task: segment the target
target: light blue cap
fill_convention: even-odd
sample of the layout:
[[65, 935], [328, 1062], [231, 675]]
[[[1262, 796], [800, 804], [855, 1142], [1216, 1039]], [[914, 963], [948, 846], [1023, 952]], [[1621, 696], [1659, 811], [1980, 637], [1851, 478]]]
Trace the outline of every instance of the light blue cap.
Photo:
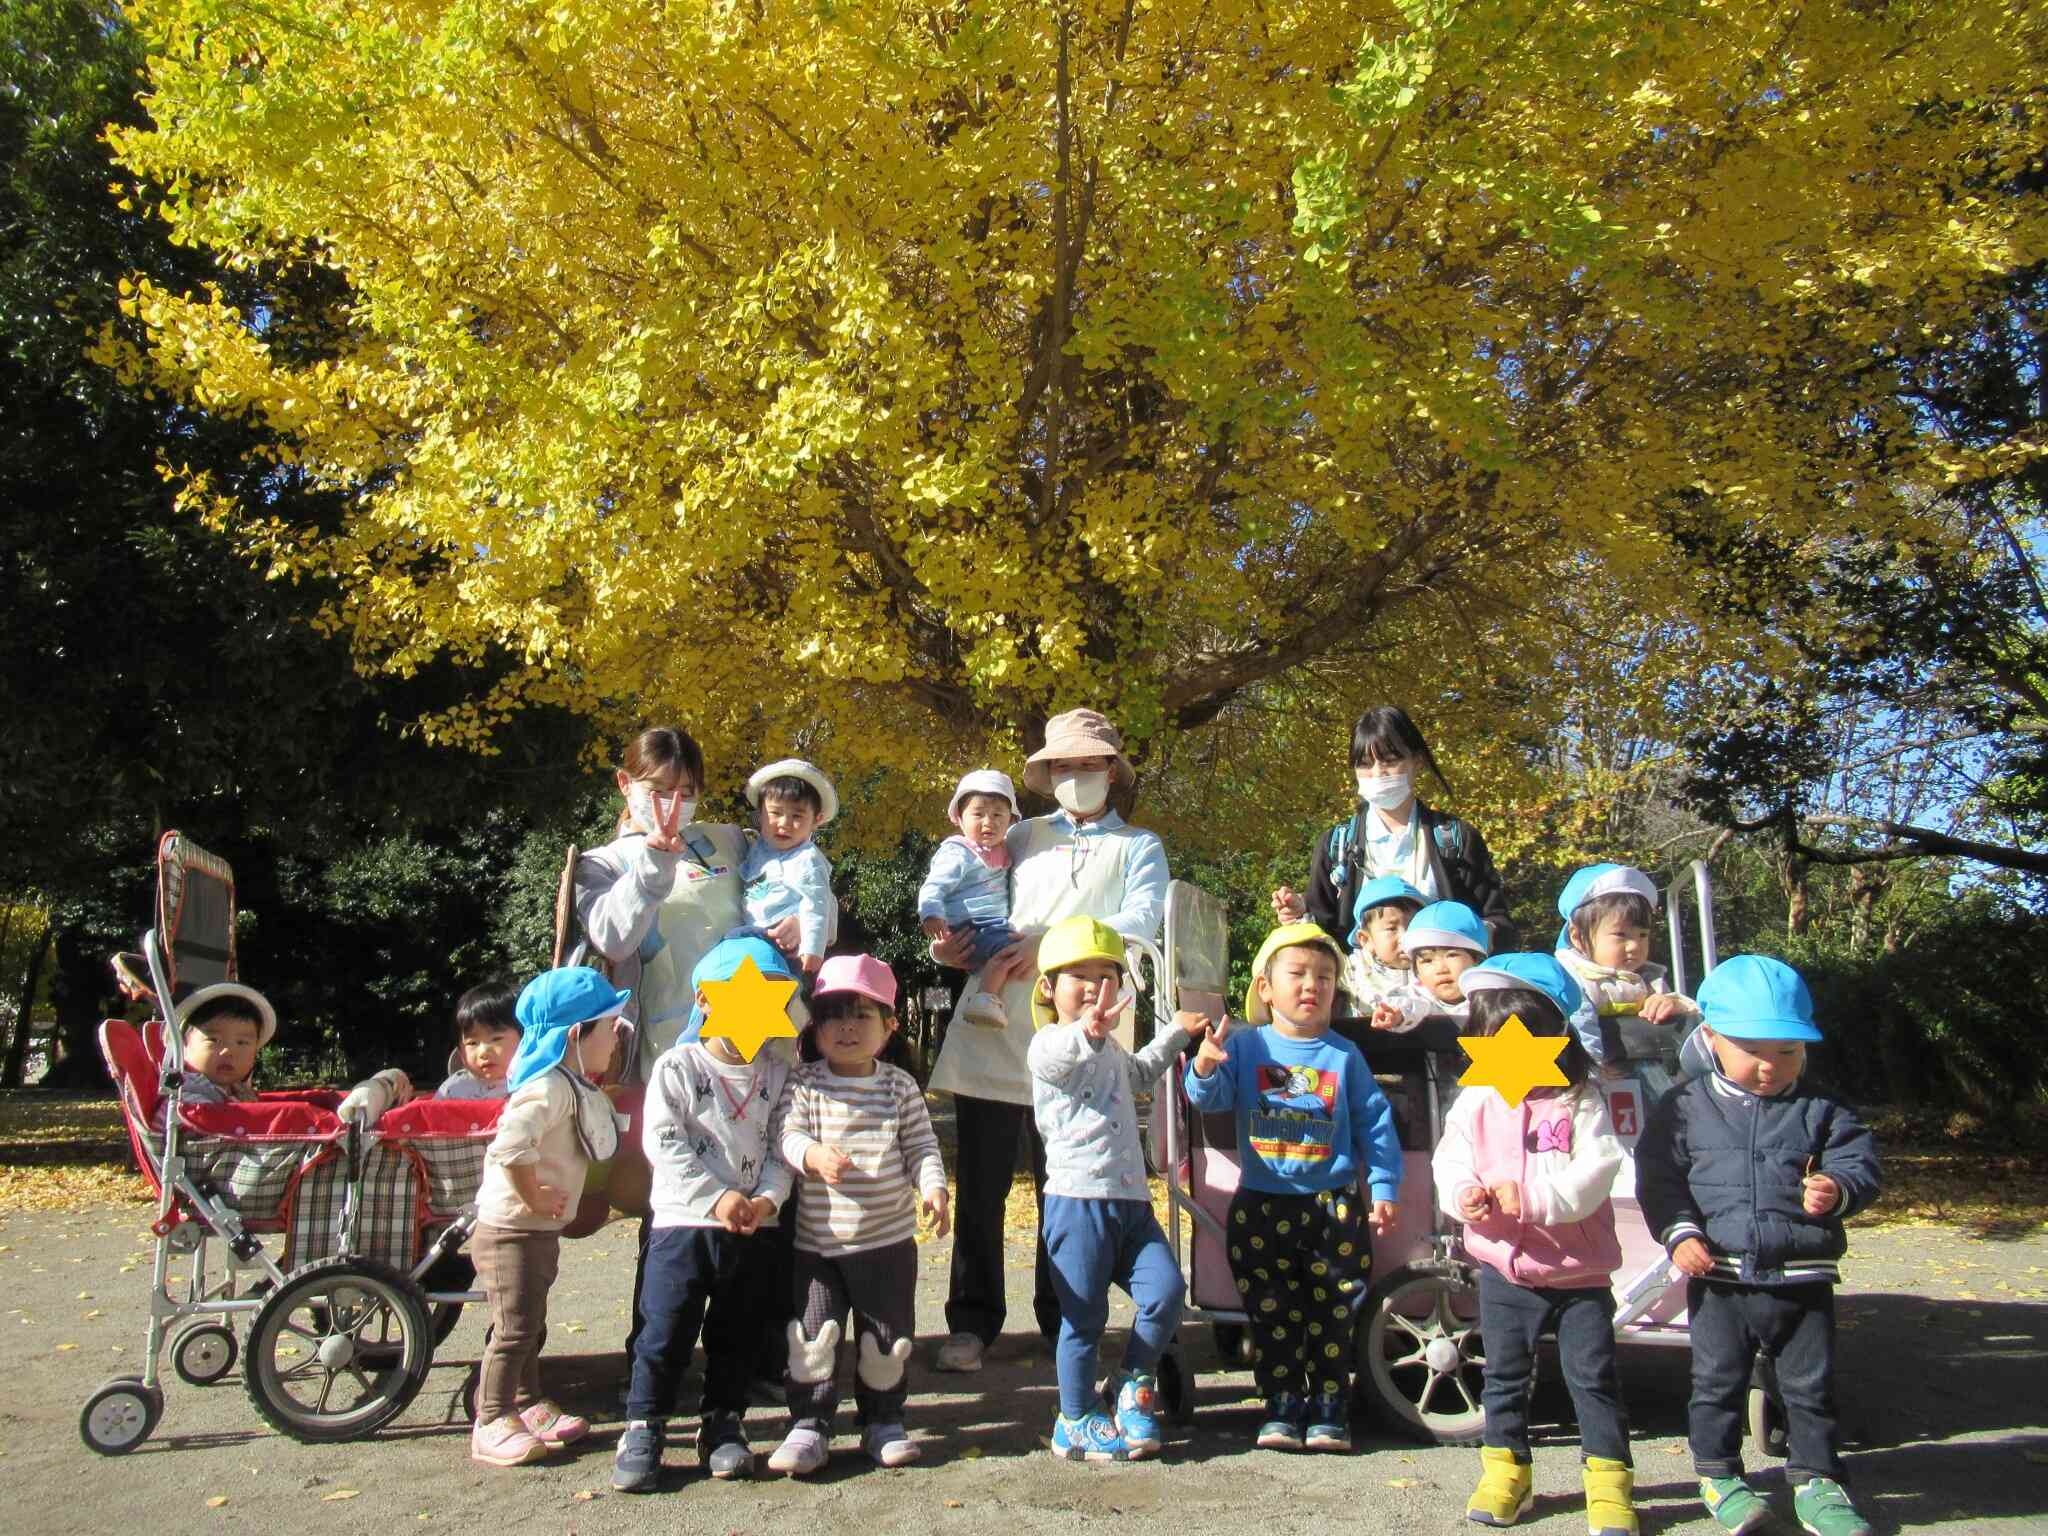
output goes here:
[[1717, 1034], [1740, 1040], [1782, 1040], [1816, 1042], [1824, 1038], [1814, 1023], [1810, 991], [1797, 972], [1783, 962], [1767, 956], [1741, 955], [1722, 962], [1702, 981], [1696, 996], [1706, 1025]]
[[1423, 908], [1412, 916], [1401, 940], [1402, 952], [1409, 954], [1424, 948], [1456, 948], [1470, 950], [1483, 957], [1489, 953], [1490, 939], [1486, 927], [1477, 913], [1465, 903], [1453, 901], [1439, 901]]
[[1389, 875], [1370, 881], [1361, 886], [1354, 901], [1352, 911], [1352, 930], [1354, 934], [1369, 910], [1383, 905], [1404, 904], [1416, 911], [1429, 904], [1428, 897], [1402, 877]]
[[1478, 991], [1516, 987], [1534, 990], [1554, 1003], [1565, 1020], [1571, 1021], [1585, 1006], [1583, 993], [1576, 980], [1552, 955], [1529, 952], [1515, 952], [1494, 956], [1463, 972], [1458, 979], [1460, 988], [1469, 996]]
[[1655, 883], [1643, 872], [1630, 866], [1610, 862], [1586, 866], [1578, 870], [1568, 879], [1557, 900], [1557, 910], [1563, 921], [1556, 944], [1559, 949], [1570, 948], [1569, 931], [1572, 917], [1580, 907], [1601, 896], [1625, 892], [1645, 897], [1654, 912], [1660, 899]]
[[630, 991], [616, 988], [593, 968], [577, 966], [552, 969], [534, 978], [523, 988], [514, 1010], [524, 1033], [507, 1074], [508, 1092], [538, 1078], [562, 1062], [573, 1027], [584, 1022], [617, 1014], [631, 998]]
[[[762, 976], [787, 980], [796, 978], [786, 956], [770, 942], [752, 932], [736, 932], [720, 940], [698, 962], [690, 974], [693, 992], [700, 990], [705, 982], [728, 981], [737, 973], [746, 959], [751, 958]], [[698, 1040], [706, 1014], [702, 1006], [693, 1002], [692, 1010], [678, 1037], [678, 1043]]]

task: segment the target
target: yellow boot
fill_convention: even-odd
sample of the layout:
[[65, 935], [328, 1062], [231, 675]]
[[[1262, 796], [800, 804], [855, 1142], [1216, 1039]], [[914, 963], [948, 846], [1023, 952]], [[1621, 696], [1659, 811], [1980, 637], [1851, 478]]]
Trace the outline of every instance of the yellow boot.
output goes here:
[[1482, 1446], [1481, 1453], [1483, 1464], [1482, 1478], [1467, 1504], [1466, 1519], [1471, 1522], [1494, 1527], [1512, 1526], [1530, 1507], [1533, 1496], [1532, 1470], [1529, 1464], [1518, 1460], [1514, 1452], [1505, 1448]]
[[1639, 1526], [1632, 1504], [1633, 1470], [1619, 1461], [1590, 1455], [1585, 1459], [1582, 1474], [1590, 1536], [1638, 1536]]

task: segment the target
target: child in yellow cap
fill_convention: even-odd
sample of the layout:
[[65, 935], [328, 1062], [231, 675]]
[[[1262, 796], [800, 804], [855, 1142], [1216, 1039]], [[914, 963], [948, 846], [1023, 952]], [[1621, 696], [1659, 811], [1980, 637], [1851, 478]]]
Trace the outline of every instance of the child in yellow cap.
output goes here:
[[[1189, 1043], [1207, 1030], [1207, 1021], [1186, 1013], [1133, 1056], [1110, 1033], [1127, 1004], [1124, 939], [1092, 917], [1071, 917], [1050, 928], [1041, 942], [1032, 1011], [1038, 1029], [1028, 1050], [1035, 1120], [1045, 1144], [1047, 1168], [1042, 1226], [1061, 1315], [1056, 1357], [1060, 1402], [1051, 1437], [1052, 1453], [1064, 1459], [1119, 1461], [1157, 1454], [1162, 1440], [1155, 1369], [1177, 1329], [1184, 1298], [1184, 1280], [1152, 1207], [1139, 1135], [1135, 1094], [1151, 1087]], [[1106, 1323], [1110, 1284], [1121, 1285], [1136, 1306], [1113, 1417], [1100, 1409], [1096, 1390], [1097, 1349]]]
[[1385, 1234], [1395, 1220], [1403, 1158], [1392, 1110], [1358, 1047], [1329, 1029], [1342, 955], [1335, 941], [1314, 923], [1276, 927], [1261, 946], [1244, 1007], [1253, 1027], [1231, 1031], [1227, 1045], [1213, 1034], [1203, 1041], [1184, 1081], [1190, 1104], [1206, 1113], [1235, 1110], [1243, 1168], [1228, 1218], [1228, 1252], [1255, 1343], [1255, 1376], [1269, 1406], [1256, 1442], [1261, 1448], [1342, 1452], [1352, 1448], [1347, 1421], [1353, 1310], [1365, 1294], [1372, 1260], [1361, 1180], [1368, 1186], [1372, 1230]]

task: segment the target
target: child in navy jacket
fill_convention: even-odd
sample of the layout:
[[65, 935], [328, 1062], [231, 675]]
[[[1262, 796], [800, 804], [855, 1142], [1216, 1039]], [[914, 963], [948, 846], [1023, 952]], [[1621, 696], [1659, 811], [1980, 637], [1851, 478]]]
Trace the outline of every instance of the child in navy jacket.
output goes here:
[[1875, 1197], [1880, 1173], [1872, 1135], [1851, 1109], [1801, 1083], [1806, 1044], [1820, 1039], [1807, 989], [1795, 970], [1772, 958], [1742, 955], [1720, 965], [1700, 987], [1698, 1001], [1717, 1070], [1670, 1093], [1649, 1116], [1637, 1157], [1638, 1192], [1645, 1218], [1687, 1276], [1693, 1370], [1689, 1438], [1703, 1499], [1723, 1531], [1751, 1532], [1770, 1519], [1765, 1502], [1743, 1481], [1740, 1446], [1743, 1407], [1757, 1349], [1772, 1353], [1790, 1439], [1787, 1473], [1800, 1525], [1815, 1536], [1867, 1536], [1868, 1528], [1843, 1491], [1833, 1390], [1834, 1287], [1846, 1240], [1842, 1220]]

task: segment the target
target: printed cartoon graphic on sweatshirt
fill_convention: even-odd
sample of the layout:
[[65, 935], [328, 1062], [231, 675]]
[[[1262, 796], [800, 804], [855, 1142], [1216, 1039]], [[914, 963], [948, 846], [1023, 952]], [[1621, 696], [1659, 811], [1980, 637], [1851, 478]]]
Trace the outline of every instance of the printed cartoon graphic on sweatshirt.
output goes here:
[[1258, 1100], [1250, 1118], [1250, 1139], [1255, 1150], [1267, 1160], [1316, 1164], [1326, 1162], [1333, 1156], [1336, 1133], [1335, 1105], [1343, 1088], [1338, 1073], [1310, 1066], [1270, 1063], [1258, 1067]]

